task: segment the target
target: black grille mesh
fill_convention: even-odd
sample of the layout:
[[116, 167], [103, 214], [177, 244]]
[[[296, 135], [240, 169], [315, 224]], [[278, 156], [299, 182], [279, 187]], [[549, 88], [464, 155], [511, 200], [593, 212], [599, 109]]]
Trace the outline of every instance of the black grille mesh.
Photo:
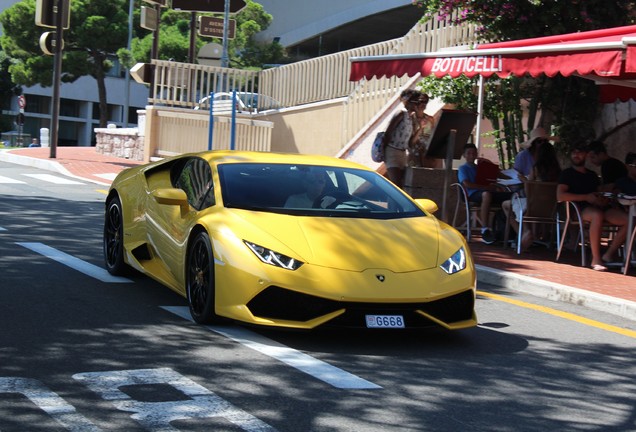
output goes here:
[[288, 290], [274, 286], [267, 288], [252, 299], [247, 305], [253, 315], [264, 318], [304, 322], [344, 308], [345, 313], [330, 321], [328, 325], [355, 327], [364, 327], [364, 315], [369, 314], [381, 314], [385, 315], [398, 314], [403, 315], [408, 327], [422, 327], [434, 325], [431, 321], [416, 312], [420, 310], [446, 323], [451, 323], [471, 319], [474, 308], [474, 296], [472, 291], [468, 290], [452, 296], [432, 302], [416, 303], [366, 303], [333, 301]]

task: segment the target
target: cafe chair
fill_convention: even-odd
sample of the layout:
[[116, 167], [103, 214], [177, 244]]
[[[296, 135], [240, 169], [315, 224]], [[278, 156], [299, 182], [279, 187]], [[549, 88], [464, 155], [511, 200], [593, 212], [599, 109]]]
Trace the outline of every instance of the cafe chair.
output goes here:
[[[478, 228], [477, 222], [484, 225], [480, 219], [480, 205], [473, 203], [468, 200], [468, 195], [466, 190], [461, 183], [453, 183], [451, 186], [451, 190], [455, 190], [456, 194], [456, 204], [452, 221], [452, 226], [460, 232], [464, 232], [467, 242], [471, 242], [471, 230], [477, 228]], [[489, 212], [489, 217], [501, 209], [501, 206], [497, 205], [492, 205]], [[463, 211], [464, 215], [464, 222], [459, 224], [460, 215]]]
[[524, 184], [526, 203], [525, 210], [521, 204], [521, 198], [519, 193], [513, 193], [511, 200], [511, 208], [506, 218], [506, 224], [504, 236], [504, 246], [508, 245], [511, 218], [517, 217], [514, 212], [515, 202], [521, 209], [518, 222], [519, 226], [517, 237], [516, 246], [517, 254], [521, 254], [521, 243], [524, 227], [529, 224], [528, 229], [533, 229], [533, 226], [542, 225], [556, 226], [558, 231], [557, 219], [555, 217], [557, 210], [557, 204], [556, 193], [558, 183], [554, 182], [528, 181]]
[[[586, 247], [587, 243], [586, 234], [588, 227], [588, 223], [582, 219], [581, 209], [575, 202], [567, 201], [563, 201], [557, 205], [557, 213], [556, 217], [557, 231], [557, 244], [558, 248], [557, 252], [556, 261], [560, 258], [569, 228], [576, 228], [575, 253], [580, 245], [581, 251], [581, 266], [586, 267]], [[603, 224], [603, 235], [611, 240], [617, 229], [617, 227], [607, 224]]]
[[557, 225], [557, 252], [556, 261], [558, 261], [563, 250], [568, 231], [572, 227], [576, 229], [577, 238], [575, 243], [577, 250], [580, 243], [581, 247], [581, 265], [585, 266], [586, 261], [585, 238], [585, 224], [582, 218], [580, 208], [575, 202], [567, 201], [559, 203], [555, 220]]

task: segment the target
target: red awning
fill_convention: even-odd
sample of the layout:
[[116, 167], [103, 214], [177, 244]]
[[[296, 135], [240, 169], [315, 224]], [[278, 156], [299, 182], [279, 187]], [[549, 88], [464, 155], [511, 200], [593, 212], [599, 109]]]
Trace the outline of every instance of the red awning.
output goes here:
[[[487, 77], [495, 74], [500, 77], [512, 75], [521, 76], [527, 74], [535, 77], [542, 74], [553, 76], [557, 74], [568, 76], [575, 74], [588, 78], [620, 84], [620, 80], [633, 80], [636, 72], [636, 25], [615, 28], [480, 45], [471, 50], [442, 51], [429, 53], [352, 58], [350, 80], [355, 81], [365, 78], [399, 76], [415, 74], [456, 77], [463, 74], [469, 77], [480, 75]], [[636, 85], [632, 82], [626, 85]]]

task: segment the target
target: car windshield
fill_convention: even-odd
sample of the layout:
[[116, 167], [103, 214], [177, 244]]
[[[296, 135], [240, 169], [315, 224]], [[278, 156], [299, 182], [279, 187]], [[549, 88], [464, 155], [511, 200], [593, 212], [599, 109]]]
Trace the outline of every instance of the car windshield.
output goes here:
[[228, 163], [218, 165], [224, 207], [307, 216], [331, 216], [357, 218], [387, 219], [424, 216], [425, 214], [412, 200], [383, 177], [375, 172], [357, 169], [326, 166], [290, 164], [242, 163]]

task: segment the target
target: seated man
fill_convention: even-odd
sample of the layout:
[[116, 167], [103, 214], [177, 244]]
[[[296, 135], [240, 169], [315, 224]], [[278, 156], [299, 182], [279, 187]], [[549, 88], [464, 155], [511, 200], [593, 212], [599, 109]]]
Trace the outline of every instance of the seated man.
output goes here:
[[[600, 181], [597, 174], [585, 167], [585, 163], [588, 152], [584, 143], [577, 143], [572, 148], [570, 155], [572, 166], [562, 171], [558, 181], [557, 192], [557, 201], [561, 202], [568, 201], [576, 202], [581, 211], [582, 219], [589, 223], [589, 241], [592, 254], [591, 269], [598, 271], [608, 270], [604, 263], [613, 261], [614, 256], [625, 240], [627, 231], [627, 213], [621, 209], [609, 206], [609, 200], [599, 193]], [[605, 253], [601, 256], [601, 234], [604, 221], [619, 228], [616, 235]]]
[[324, 171], [311, 170], [305, 173], [302, 180], [303, 187], [305, 192], [289, 196], [286, 201], [284, 207], [289, 208], [312, 208], [316, 199], [321, 195], [326, 184], [326, 180]]
[[489, 217], [491, 204], [500, 204], [504, 201], [510, 199], [512, 193], [503, 191], [504, 189], [494, 183], [486, 184], [482, 184], [476, 183], [477, 175], [477, 166], [476, 162], [479, 158], [476, 146], [473, 144], [466, 144], [464, 147], [463, 157], [467, 162], [458, 168], [458, 179], [462, 186], [466, 189], [469, 201], [480, 205], [480, 215], [482, 242], [487, 244], [491, 244], [495, 242], [495, 236], [489, 226]]
[[619, 160], [608, 155], [605, 144], [599, 141], [592, 141], [589, 145], [587, 159], [594, 165], [600, 167], [601, 173], [601, 185], [600, 190], [605, 191], [611, 191], [613, 188], [616, 180], [627, 175], [627, 170], [625, 165]]

